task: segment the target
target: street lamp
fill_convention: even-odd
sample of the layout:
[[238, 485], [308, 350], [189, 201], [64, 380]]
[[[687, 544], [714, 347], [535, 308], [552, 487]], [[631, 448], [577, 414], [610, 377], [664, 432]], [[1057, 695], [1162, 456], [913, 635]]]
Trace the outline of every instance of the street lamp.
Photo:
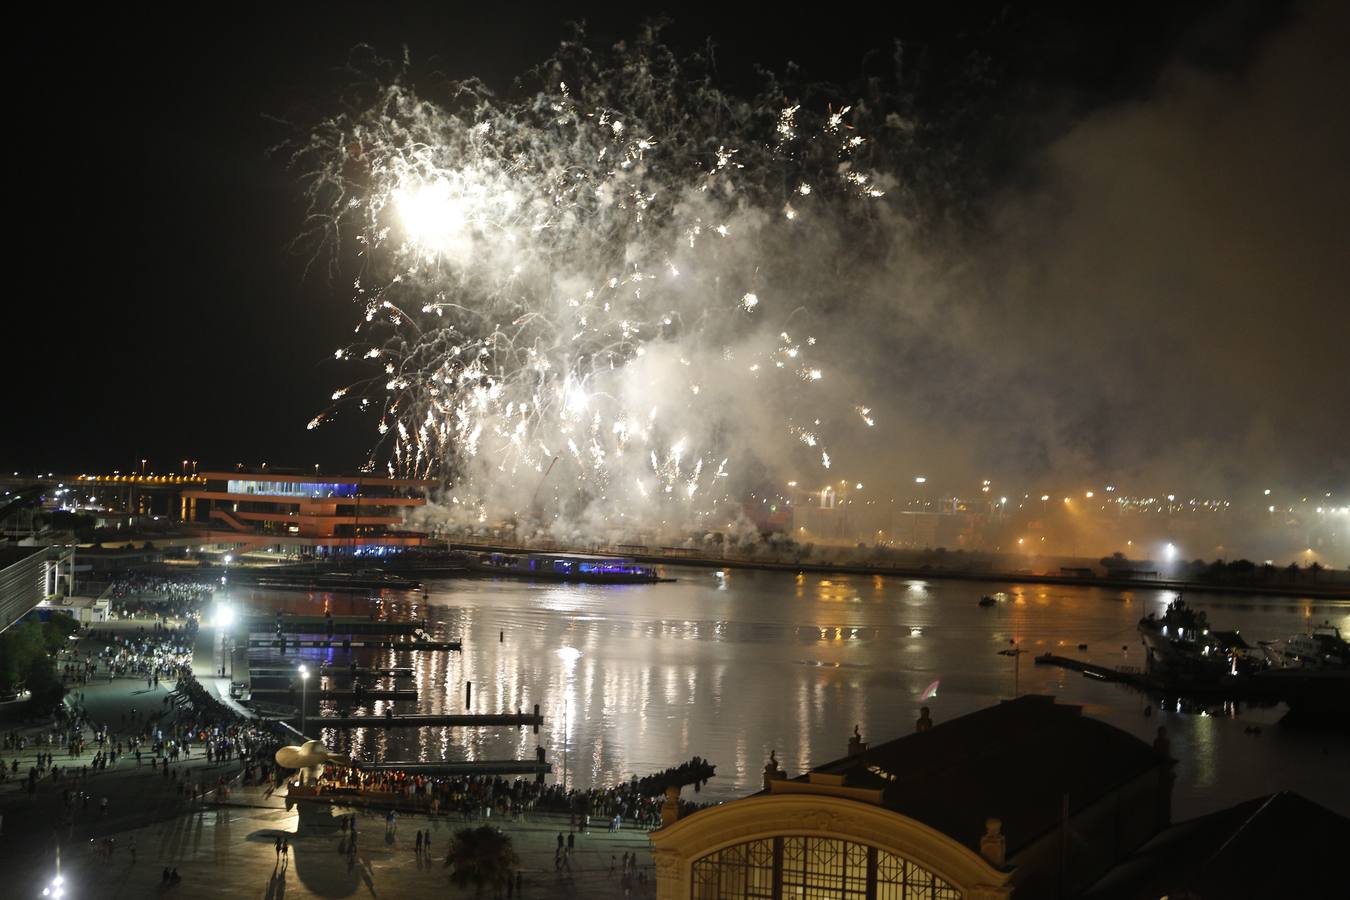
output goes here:
[[300, 730], [303, 737], [305, 735], [306, 727], [307, 697], [307, 680], [309, 672], [306, 666], [302, 664], [298, 667], [298, 673], [302, 683], [301, 725]]
[[999, 655], [1010, 656], [1014, 658], [1014, 700], [1020, 695], [1020, 655], [1024, 652], [1020, 647], [1020, 641], [1017, 639], [1009, 639], [1010, 648], [998, 651]]
[[[222, 658], [221, 668], [223, 673], [224, 665], [224, 659], [227, 653], [226, 644], [229, 632], [235, 621], [235, 615], [233, 607], [227, 603], [220, 603], [215, 607], [213, 620], [220, 643]], [[231, 660], [231, 673], [232, 671], [232, 658]]]
[[558, 649], [557, 654], [563, 661], [563, 694], [562, 698], [563, 708], [563, 788], [566, 792], [568, 773], [568, 719], [569, 707], [568, 686], [572, 678], [577, 660], [582, 656], [582, 651], [568, 645]]
[[63, 875], [57, 874], [52, 881], [49, 886], [43, 889], [42, 894], [45, 897], [51, 897], [59, 900], [65, 896]]

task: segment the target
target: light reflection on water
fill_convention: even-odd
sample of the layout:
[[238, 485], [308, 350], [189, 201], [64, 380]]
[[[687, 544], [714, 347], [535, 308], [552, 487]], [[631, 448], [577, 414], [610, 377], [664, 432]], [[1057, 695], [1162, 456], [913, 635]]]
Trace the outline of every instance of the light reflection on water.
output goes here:
[[[843, 756], [855, 723], [869, 742], [910, 734], [921, 704], [940, 722], [1012, 696], [1016, 661], [997, 653], [1015, 639], [1025, 651], [1017, 678], [1022, 693], [1051, 693], [1150, 742], [1158, 725], [1167, 726], [1177, 764], [1176, 815], [1198, 814], [1262, 793], [1288, 787], [1350, 815], [1350, 739], [1278, 729], [1279, 709], [1243, 710], [1237, 718], [1191, 715], [1163, 709], [1144, 717], [1144, 696], [1060, 669], [1033, 665], [1033, 654], [1052, 652], [1112, 665], [1140, 665], [1143, 654], [1134, 628], [1141, 615], [1162, 611], [1175, 592], [895, 579], [870, 576], [816, 576], [736, 570], [719, 579], [709, 570], [678, 569], [674, 584], [615, 586], [538, 584], [501, 580], [445, 580], [428, 583], [428, 595], [386, 596], [390, 617], [426, 615], [438, 635], [464, 640], [464, 653], [383, 653], [363, 664], [414, 666], [420, 713], [463, 712], [466, 680], [473, 683], [472, 712], [507, 712], [539, 705], [547, 720], [538, 737], [529, 729], [423, 729], [323, 735], [366, 756], [419, 760], [532, 758], [541, 744], [561, 776], [565, 753], [569, 785], [580, 787], [615, 783], [702, 755], [718, 765], [718, 774], [700, 798], [723, 799], [756, 790], [770, 749], [793, 771]], [[1327, 618], [1350, 634], [1350, 603], [1192, 593], [1187, 602], [1207, 610], [1216, 627], [1240, 629], [1248, 642], [1284, 637]], [[285, 606], [297, 612], [319, 608], [324, 594], [305, 600], [289, 594]], [[976, 605], [980, 595], [1004, 589], [1003, 601], [988, 609]], [[364, 602], [336, 598], [334, 611], [364, 611]], [[939, 679], [938, 696], [920, 702], [921, 693]], [[563, 647], [577, 648], [581, 656], [557, 653]]]

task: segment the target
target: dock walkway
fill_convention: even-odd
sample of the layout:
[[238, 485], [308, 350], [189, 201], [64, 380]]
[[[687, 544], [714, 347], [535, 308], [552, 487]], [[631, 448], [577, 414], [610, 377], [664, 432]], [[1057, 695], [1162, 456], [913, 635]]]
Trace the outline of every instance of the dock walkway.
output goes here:
[[531, 726], [537, 729], [543, 722], [543, 715], [528, 713], [507, 713], [503, 714], [451, 714], [447, 715], [427, 714], [354, 716], [333, 716], [311, 717], [310, 724], [319, 723], [319, 727], [349, 729], [355, 728], [430, 727], [522, 727]]

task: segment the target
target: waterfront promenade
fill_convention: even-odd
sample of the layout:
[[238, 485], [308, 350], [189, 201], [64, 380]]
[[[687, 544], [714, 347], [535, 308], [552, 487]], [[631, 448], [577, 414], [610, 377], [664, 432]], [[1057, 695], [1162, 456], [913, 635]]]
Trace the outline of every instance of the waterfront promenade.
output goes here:
[[[139, 766], [132, 753], [77, 782], [70, 770], [63, 781], [43, 778], [31, 794], [25, 776], [40, 752], [53, 752], [57, 766], [89, 766], [97, 748], [87, 727], [85, 752], [71, 759], [62, 748], [38, 743], [52, 722], [47, 718], [2, 724], [5, 733], [18, 731], [28, 739], [26, 749], [0, 751], [7, 767], [19, 761], [19, 774], [0, 785], [0, 859], [15, 897], [37, 896], [56, 871], [58, 847], [67, 896], [116, 900], [172, 895], [218, 898], [296, 898], [473, 896], [473, 890], [453, 888], [442, 862], [454, 831], [483, 821], [465, 822], [459, 814], [406, 816], [387, 831], [383, 810], [312, 804], [302, 827], [299, 809], [288, 809], [283, 788], [269, 796], [263, 787], [240, 785], [241, 763], [208, 761], [199, 745], [172, 765], [170, 776], [144, 752]], [[569, 871], [555, 872], [554, 856], [558, 833], [569, 833], [567, 816], [532, 812], [525, 821], [491, 820], [511, 835], [522, 865], [522, 897], [654, 897], [650, 854], [645, 832], [629, 827], [612, 834], [601, 828], [577, 836]], [[81, 703], [91, 723], [106, 723], [114, 745], [139, 731], [145, 718], [164, 713], [166, 727], [174, 714], [165, 700], [175, 685], [165, 681], [147, 688], [144, 676], [110, 678], [101, 666], [87, 685], [71, 685], [68, 703]], [[218, 677], [211, 628], [199, 630], [193, 667], [202, 685], [229, 705], [228, 679]], [[609, 874], [611, 857], [619, 859], [635, 853], [646, 881]], [[355, 856], [342, 853], [347, 837], [338, 826], [346, 814], [356, 814], [360, 838]], [[153, 628], [153, 619], [127, 619], [98, 625], [98, 630], [134, 632], [139, 626]], [[85, 636], [73, 649], [82, 657], [103, 645]], [[417, 831], [429, 831], [430, 853], [415, 852]], [[205, 796], [193, 800], [179, 787], [186, 782], [205, 789]], [[290, 845], [287, 861], [279, 860], [274, 846], [280, 836]], [[176, 869], [181, 880], [172, 886], [161, 883], [164, 869]], [[89, 794], [64, 813], [66, 795]], [[230, 788], [226, 797], [215, 788], [223, 777]]]

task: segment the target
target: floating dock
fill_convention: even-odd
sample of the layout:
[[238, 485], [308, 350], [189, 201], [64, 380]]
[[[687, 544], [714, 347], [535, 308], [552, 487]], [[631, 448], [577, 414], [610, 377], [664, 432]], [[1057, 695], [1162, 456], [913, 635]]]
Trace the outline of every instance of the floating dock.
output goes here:
[[367, 638], [345, 639], [326, 638], [322, 639], [290, 638], [259, 638], [249, 637], [248, 644], [250, 649], [260, 648], [295, 649], [362, 650], [370, 649], [383, 650], [432, 652], [439, 651], [450, 651], [457, 652], [462, 649], [462, 641], [426, 640], [383, 640]]
[[337, 689], [317, 688], [302, 692], [300, 688], [282, 687], [259, 687], [255, 685], [250, 688], [250, 697], [268, 698], [285, 697], [299, 701], [304, 695], [315, 699], [353, 702], [398, 701], [417, 701], [419, 692], [412, 688], [381, 689], [377, 688], [364, 689], [358, 693], [349, 688]]
[[1125, 685], [1152, 695], [1185, 698], [1199, 702], [1237, 701], [1260, 704], [1286, 703], [1292, 708], [1310, 715], [1335, 714], [1350, 716], [1350, 669], [1272, 669], [1252, 674], [1197, 674], [1178, 672], [1142, 672], [1105, 666], [1047, 653], [1034, 658], [1037, 665], [1051, 665], [1080, 672], [1086, 677]]
[[401, 771], [411, 775], [532, 775], [551, 774], [552, 763], [536, 760], [480, 760], [478, 761], [440, 762], [393, 761], [375, 763], [355, 762], [355, 767], [363, 771]]
[[[320, 678], [350, 679], [354, 677], [413, 677], [412, 667], [358, 667], [354, 669], [347, 667], [320, 666], [315, 672]], [[248, 667], [250, 676], [262, 678], [295, 677], [297, 673], [296, 666], [278, 666], [272, 665], [252, 666]]]
[[542, 715], [530, 713], [509, 713], [505, 714], [453, 714], [447, 715], [423, 714], [353, 716], [331, 716], [311, 717], [308, 724], [312, 727], [347, 729], [362, 728], [433, 727], [538, 727], [544, 723]]
[[409, 634], [428, 630], [427, 620], [394, 621], [356, 616], [292, 616], [278, 618], [250, 617], [241, 622], [241, 629], [246, 629], [249, 634], [275, 634], [279, 631], [286, 634]]

